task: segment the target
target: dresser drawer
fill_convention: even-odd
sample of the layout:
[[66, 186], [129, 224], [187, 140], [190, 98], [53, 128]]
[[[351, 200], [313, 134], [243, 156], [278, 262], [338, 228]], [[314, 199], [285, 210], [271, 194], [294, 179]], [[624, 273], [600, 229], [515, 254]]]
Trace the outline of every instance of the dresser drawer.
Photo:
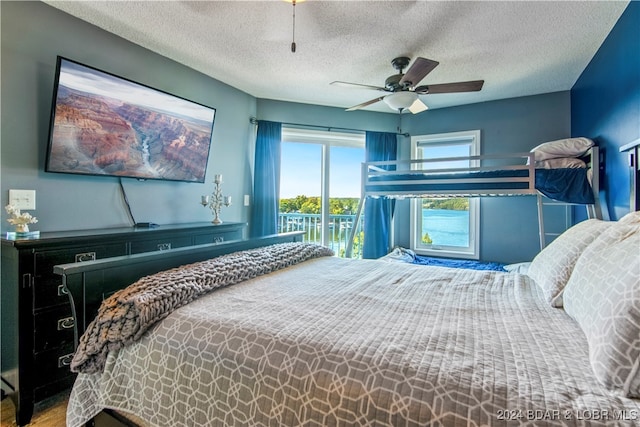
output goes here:
[[151, 252], [161, 250], [166, 250], [189, 246], [192, 246], [192, 238], [188, 235], [183, 237], [170, 237], [155, 239], [132, 241], [131, 244], [131, 253], [133, 254], [145, 252]]
[[64, 291], [61, 278], [53, 273], [53, 267], [56, 265], [103, 258], [126, 255], [127, 249], [125, 242], [116, 244], [107, 244], [99, 246], [87, 246], [80, 248], [75, 248], [45, 251], [35, 252], [34, 304], [34, 308], [41, 308], [69, 302], [68, 297]]
[[221, 243], [242, 238], [242, 231], [231, 231], [224, 233], [212, 233], [196, 235], [195, 238], [195, 245], [201, 244]]
[[70, 305], [62, 305], [49, 309], [43, 310], [34, 315], [34, 350], [36, 353], [69, 344], [73, 345], [74, 339], [74, 330], [75, 320], [72, 316]]
[[58, 348], [41, 352], [36, 354], [34, 360], [34, 378], [35, 386], [43, 385], [55, 381], [62, 379], [73, 374], [70, 370], [69, 366], [73, 357], [74, 351], [73, 342]]

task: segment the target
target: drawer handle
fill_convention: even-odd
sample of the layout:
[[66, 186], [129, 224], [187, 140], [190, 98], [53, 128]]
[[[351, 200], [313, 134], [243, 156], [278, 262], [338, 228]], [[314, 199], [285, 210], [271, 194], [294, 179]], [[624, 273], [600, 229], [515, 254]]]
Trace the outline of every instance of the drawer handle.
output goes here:
[[216, 236], [218, 237], [214, 237], [213, 240], [214, 243], [220, 243], [224, 242], [224, 237], [222, 236]]
[[68, 317], [59, 319], [58, 320], [57, 324], [57, 328], [60, 332], [62, 330], [71, 329], [74, 327], [75, 321], [74, 317]]
[[29, 288], [32, 286], [33, 282], [33, 278], [31, 274], [29, 273], [25, 274], [23, 274], [22, 279], [22, 288]]
[[162, 251], [166, 250], [170, 250], [171, 248], [171, 244], [170, 242], [168, 243], [162, 243], [157, 245], [157, 250]]
[[75, 262], [93, 261], [96, 260], [96, 252], [86, 252], [84, 253], [80, 253], [75, 255]]
[[69, 353], [58, 358], [58, 368], [66, 367], [70, 365], [72, 361], [74, 354], [75, 353]]
[[58, 285], [57, 291], [57, 295], [59, 296], [63, 296], [68, 295], [68, 290], [64, 284], [60, 284], [62, 285]]

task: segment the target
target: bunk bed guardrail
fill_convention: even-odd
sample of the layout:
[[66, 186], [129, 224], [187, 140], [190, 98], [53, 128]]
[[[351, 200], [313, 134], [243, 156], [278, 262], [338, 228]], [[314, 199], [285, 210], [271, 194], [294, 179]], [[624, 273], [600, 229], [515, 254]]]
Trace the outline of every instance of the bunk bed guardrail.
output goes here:
[[[545, 245], [544, 221], [542, 209], [543, 201], [542, 196], [536, 185], [536, 166], [533, 152], [520, 153], [492, 154], [425, 159], [363, 162], [361, 172], [361, 197], [346, 252], [347, 257], [351, 256], [356, 229], [361, 218], [365, 202], [368, 197], [407, 198], [440, 198], [537, 195], [539, 233], [541, 250]], [[588, 217], [603, 218], [599, 200], [600, 153], [597, 146], [593, 146], [585, 155], [587, 166], [593, 171], [590, 181], [590, 190], [593, 194], [593, 204], [587, 205]]]

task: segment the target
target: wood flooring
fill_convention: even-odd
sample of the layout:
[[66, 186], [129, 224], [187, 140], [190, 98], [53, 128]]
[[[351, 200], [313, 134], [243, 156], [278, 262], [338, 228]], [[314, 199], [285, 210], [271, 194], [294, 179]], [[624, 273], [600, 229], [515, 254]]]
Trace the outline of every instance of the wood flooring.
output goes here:
[[[69, 392], [66, 392], [52, 397], [36, 404], [33, 417], [28, 427], [64, 427], [66, 424], [66, 411], [68, 402]], [[4, 398], [1, 403], [0, 427], [16, 427], [15, 416], [15, 408], [10, 398]]]

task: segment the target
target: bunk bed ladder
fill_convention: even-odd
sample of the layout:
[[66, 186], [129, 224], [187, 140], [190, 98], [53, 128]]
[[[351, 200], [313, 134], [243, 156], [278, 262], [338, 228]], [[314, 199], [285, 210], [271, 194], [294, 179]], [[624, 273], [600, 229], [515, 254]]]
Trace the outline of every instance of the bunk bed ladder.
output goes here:
[[363, 192], [360, 200], [357, 210], [355, 219], [350, 232], [345, 253], [345, 258], [351, 258], [352, 254], [355, 237], [361, 217], [363, 210], [365, 201], [367, 197]]
[[[562, 229], [558, 224], [555, 231], [547, 231], [547, 225], [545, 221], [540, 226], [540, 237], [541, 241], [540, 245], [541, 251], [549, 243], [549, 239], [553, 240], [573, 225], [573, 215], [572, 208], [576, 204], [562, 202], [539, 195], [538, 196], [538, 215], [542, 215], [544, 221], [545, 212], [547, 216], [551, 211], [556, 213], [556, 215], [551, 215], [555, 218], [559, 212], [558, 209], [562, 209], [564, 220]], [[542, 209], [540, 209], [540, 202], [542, 205]], [[557, 222], [557, 220], [552, 222]]]
[[[601, 155], [599, 147], [595, 146], [591, 148], [591, 154], [592, 158], [590, 162], [591, 170], [592, 172], [591, 183], [594, 199], [594, 205], [586, 205], [588, 218], [592, 218], [603, 219], [603, 212], [600, 200], [600, 178], [603, 167], [603, 159], [601, 159]], [[594, 156], [597, 160], [594, 161]]]
[[546, 198], [539, 193], [537, 196], [540, 243], [541, 251], [546, 245], [547, 237], [556, 237], [562, 233], [553, 233], [545, 231], [544, 218], [544, 206], [564, 207], [565, 211], [565, 228], [563, 231], [571, 227], [574, 220], [571, 208], [577, 206], [585, 206], [587, 217], [589, 219], [603, 219], [603, 211], [599, 195], [599, 178], [594, 175], [592, 179], [592, 189], [594, 197], [594, 204], [581, 205], [557, 201], [549, 198], [549, 202], [545, 203], [543, 198]]
[[359, 223], [363, 214], [364, 205], [367, 198], [365, 186], [367, 177], [367, 168], [366, 163], [361, 163], [361, 196], [356, 213], [356, 217], [352, 226], [349, 236], [349, 238], [345, 252], [345, 258], [352, 258], [353, 247], [355, 239], [355, 235], [358, 229]]
[[544, 224], [543, 203], [542, 196], [539, 192], [537, 195], [537, 202], [538, 222], [539, 240], [540, 246], [540, 250], [544, 249], [545, 245], [545, 231]]

